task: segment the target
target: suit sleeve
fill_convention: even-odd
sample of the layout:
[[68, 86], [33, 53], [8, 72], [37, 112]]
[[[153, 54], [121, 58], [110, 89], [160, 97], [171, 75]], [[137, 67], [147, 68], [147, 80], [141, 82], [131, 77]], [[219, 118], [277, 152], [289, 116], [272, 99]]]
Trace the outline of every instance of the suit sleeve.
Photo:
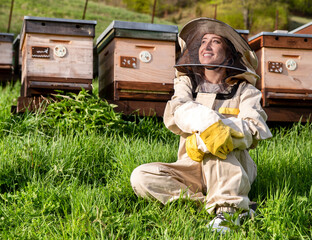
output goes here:
[[190, 134], [195, 132], [200, 133], [219, 120], [220, 120], [220, 115], [213, 110], [193, 100], [191, 83], [189, 78], [185, 76], [175, 79], [174, 86], [175, 93], [171, 100], [167, 103], [164, 115], [164, 122], [167, 128], [173, 132], [180, 135], [186, 134]]
[[267, 116], [264, 110], [262, 109], [260, 101], [262, 96], [260, 91], [248, 83], [242, 92], [240, 98], [239, 113], [236, 119], [233, 117], [222, 120], [225, 124], [238, 131], [244, 133], [245, 137], [241, 139], [233, 139], [234, 148], [242, 150], [255, 147], [257, 145], [258, 141], [270, 138], [272, 135], [266, 123]]

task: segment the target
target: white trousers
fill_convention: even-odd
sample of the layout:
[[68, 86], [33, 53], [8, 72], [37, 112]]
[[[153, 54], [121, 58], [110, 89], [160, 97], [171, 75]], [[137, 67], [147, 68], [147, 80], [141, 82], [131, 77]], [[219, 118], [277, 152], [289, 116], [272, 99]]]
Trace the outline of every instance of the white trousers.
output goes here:
[[[243, 209], [248, 210], [250, 201], [248, 195], [251, 185], [255, 178], [257, 169], [255, 163], [249, 158], [235, 157], [245, 152], [243, 151], [237, 151], [229, 154], [226, 160], [220, 160], [216, 157], [210, 154], [206, 155], [204, 161], [198, 162], [188, 159], [179, 160], [174, 163], [163, 163], [159, 162], [144, 164], [138, 167], [132, 172], [130, 180], [135, 193], [139, 196], [147, 198], [156, 199], [165, 204], [181, 197], [204, 202], [209, 213], [224, 211], [227, 212], [232, 212], [238, 209]], [[244, 162], [241, 162], [237, 159], [244, 159]]]

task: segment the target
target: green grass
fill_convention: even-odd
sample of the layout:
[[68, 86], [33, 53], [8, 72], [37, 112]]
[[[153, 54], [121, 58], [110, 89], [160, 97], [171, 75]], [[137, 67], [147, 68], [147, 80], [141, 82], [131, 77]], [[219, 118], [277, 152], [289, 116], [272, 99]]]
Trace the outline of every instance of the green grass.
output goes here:
[[[217, 235], [211, 232], [205, 227], [212, 218], [202, 206], [187, 200], [179, 200], [164, 206], [157, 202], [137, 198], [131, 188], [129, 179], [133, 169], [141, 164], [156, 161], [175, 162], [178, 145], [178, 137], [166, 130], [162, 123], [152, 118], [137, 118], [135, 122], [122, 118], [117, 114], [111, 114], [111, 121], [116, 123], [103, 128], [101, 124], [108, 120], [94, 111], [83, 114], [88, 118], [95, 118], [98, 123], [94, 125], [72, 112], [86, 108], [76, 101], [77, 97], [52, 105], [45, 115], [25, 113], [24, 115], [11, 115], [10, 108], [18, 95], [20, 84], [14, 86], [1, 88], [0, 108], [0, 239], [217, 239]], [[218, 239], [311, 239], [312, 207], [312, 125], [296, 123], [292, 128], [273, 128], [274, 138], [259, 143], [258, 147], [250, 152], [258, 167], [258, 177], [252, 187], [250, 198], [258, 203], [257, 216], [244, 222], [241, 227]], [[95, 103], [98, 96], [82, 94], [85, 102]], [[63, 125], [62, 110], [67, 109], [67, 123]], [[98, 105], [98, 109], [110, 107], [104, 102]], [[56, 117], [51, 120], [52, 112]], [[74, 111], [68, 110], [70, 105]]]

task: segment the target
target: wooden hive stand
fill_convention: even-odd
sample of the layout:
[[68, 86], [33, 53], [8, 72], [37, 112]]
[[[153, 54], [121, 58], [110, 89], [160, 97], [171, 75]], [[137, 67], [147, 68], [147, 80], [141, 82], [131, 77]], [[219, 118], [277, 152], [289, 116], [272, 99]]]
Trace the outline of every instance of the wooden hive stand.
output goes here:
[[262, 32], [248, 39], [251, 47], [256, 53], [259, 60], [259, 64], [256, 72], [261, 78], [256, 85], [262, 92], [262, 104], [268, 115], [268, 121], [289, 122], [296, 122], [300, 120], [304, 122], [310, 119], [312, 112], [312, 69], [311, 65], [312, 59], [312, 35], [266, 32]]
[[126, 114], [130, 114], [136, 112], [142, 115], [148, 116], [152, 115], [163, 116], [164, 109], [167, 102], [173, 94], [173, 81], [175, 74], [174, 70], [178, 26], [134, 22], [118, 21], [113, 21], [98, 38], [96, 43], [98, 55], [99, 95], [100, 97], [118, 105], [117, 110]]
[[20, 42], [19, 49], [22, 54], [22, 71], [21, 80], [22, 84], [21, 91], [21, 95], [18, 100], [17, 112], [25, 111], [30, 102], [39, 96], [47, 96], [57, 90], [61, 90], [67, 92], [78, 92], [83, 88], [90, 91], [92, 90], [93, 69], [93, 41], [95, 34], [95, 29], [96, 21], [50, 18], [45, 18], [25, 16], [20, 36]]

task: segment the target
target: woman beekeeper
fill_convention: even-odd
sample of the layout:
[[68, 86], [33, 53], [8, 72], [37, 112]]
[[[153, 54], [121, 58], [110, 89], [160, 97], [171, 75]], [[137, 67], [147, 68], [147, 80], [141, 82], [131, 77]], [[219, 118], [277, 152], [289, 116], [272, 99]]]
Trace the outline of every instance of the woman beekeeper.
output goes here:
[[222, 213], [233, 213], [238, 210], [248, 212], [250, 202], [248, 195], [251, 185], [257, 175], [257, 169], [255, 164], [248, 153], [248, 149], [256, 147], [259, 140], [270, 138], [271, 133], [265, 122], [267, 117], [260, 104], [261, 92], [253, 86], [258, 78], [255, 72], [257, 65], [257, 59], [255, 54], [244, 39], [230, 26], [220, 21], [207, 18], [198, 18], [186, 24], [179, 34], [179, 41], [182, 51], [176, 65], [176, 77], [174, 81], [174, 97], [167, 103], [164, 115], [164, 123], [169, 130], [181, 136], [178, 153], [178, 161], [174, 163], [152, 163], [141, 165], [134, 170], [131, 176], [131, 183], [135, 193], [139, 196], [157, 199], [164, 204], [180, 197], [203, 201], [209, 213], [216, 213], [217, 215], [207, 226], [222, 232], [230, 230], [220, 222], [227, 221]]

